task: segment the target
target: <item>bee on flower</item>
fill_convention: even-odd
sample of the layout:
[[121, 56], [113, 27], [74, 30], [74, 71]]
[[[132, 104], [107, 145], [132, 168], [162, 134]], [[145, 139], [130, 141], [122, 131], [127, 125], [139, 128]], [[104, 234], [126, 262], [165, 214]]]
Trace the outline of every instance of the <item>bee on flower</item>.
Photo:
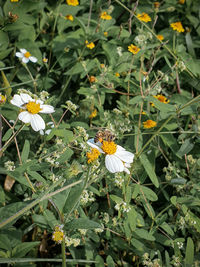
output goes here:
[[38, 62], [37, 61], [37, 58], [31, 55], [32, 54], [25, 49], [20, 49], [20, 52], [16, 52], [16, 53], [15, 55], [22, 60], [22, 62], [26, 64], [27, 63], [30, 61], [34, 63]]
[[124, 148], [116, 144], [115, 143], [111, 137], [109, 137], [109, 139], [102, 138], [98, 140], [96, 140], [93, 138], [88, 140], [87, 143], [90, 146], [94, 149], [101, 153], [105, 155], [105, 165], [109, 172], [114, 173], [121, 172], [125, 171], [126, 173], [130, 174], [130, 171], [127, 169], [131, 167], [130, 163], [131, 164], [133, 162], [134, 154], [125, 150]]
[[45, 105], [43, 101], [39, 99], [33, 99], [30, 95], [23, 93], [19, 94], [21, 95], [15, 94], [10, 103], [20, 108], [20, 113], [18, 117], [22, 122], [26, 123], [30, 123], [34, 131], [38, 131], [46, 129], [45, 128], [45, 123], [41, 116], [37, 113], [41, 113], [48, 114], [52, 113], [55, 111], [53, 106], [49, 105]]

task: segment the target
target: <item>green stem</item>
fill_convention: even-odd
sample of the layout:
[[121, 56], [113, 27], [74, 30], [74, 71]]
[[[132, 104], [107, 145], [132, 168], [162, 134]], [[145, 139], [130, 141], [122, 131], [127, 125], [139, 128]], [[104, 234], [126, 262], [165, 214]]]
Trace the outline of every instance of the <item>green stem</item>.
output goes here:
[[62, 242], [61, 246], [62, 254], [62, 267], [66, 267], [66, 252], [65, 239], [63, 239]]
[[1, 154], [5, 151], [8, 146], [19, 133], [24, 127], [26, 125], [24, 124], [9, 138], [9, 139], [0, 150], [0, 154]]
[[174, 32], [173, 37], [173, 51], [175, 54], [176, 48], [176, 34]]
[[33, 77], [27, 65], [28, 64], [23, 64], [23, 65], [29, 74], [31, 78], [31, 79], [33, 82], [34, 88], [34, 92], [37, 93], [36, 81]]

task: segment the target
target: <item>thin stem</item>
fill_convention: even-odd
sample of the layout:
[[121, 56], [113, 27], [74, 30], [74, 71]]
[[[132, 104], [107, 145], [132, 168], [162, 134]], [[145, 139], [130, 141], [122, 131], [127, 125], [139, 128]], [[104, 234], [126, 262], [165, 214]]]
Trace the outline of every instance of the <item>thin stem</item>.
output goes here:
[[63, 239], [62, 242], [61, 246], [62, 256], [62, 267], [66, 267], [66, 250], [65, 239]]
[[34, 92], [37, 93], [36, 81], [33, 77], [27, 65], [28, 64], [23, 64], [23, 65], [29, 74], [33, 82], [34, 88]]
[[57, 125], [57, 127], [58, 127], [65, 115], [69, 109], [66, 109], [62, 115]]
[[92, 9], [93, 4], [93, 0], [90, 0], [90, 7], [89, 11], [88, 20], [87, 28], [89, 29], [91, 17]]

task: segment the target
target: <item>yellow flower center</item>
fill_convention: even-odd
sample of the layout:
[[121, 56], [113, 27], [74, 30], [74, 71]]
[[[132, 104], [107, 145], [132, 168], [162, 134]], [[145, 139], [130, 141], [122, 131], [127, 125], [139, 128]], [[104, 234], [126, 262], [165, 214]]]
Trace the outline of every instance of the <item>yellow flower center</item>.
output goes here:
[[101, 149], [106, 153], [104, 154], [108, 154], [110, 155], [115, 153], [117, 149], [117, 145], [112, 141], [111, 142], [107, 141], [103, 141], [103, 145], [102, 143]]
[[64, 236], [64, 232], [62, 231], [55, 231], [52, 236], [52, 240], [58, 243], [61, 243], [62, 239], [63, 241]]
[[32, 114], [36, 114], [40, 112], [39, 111], [43, 110], [40, 108], [40, 104], [38, 104], [35, 102], [28, 102], [30, 103], [26, 104], [26, 108], [28, 112]]
[[0, 104], [7, 102], [6, 101], [6, 97], [4, 95], [0, 95]]
[[23, 55], [27, 58], [28, 58], [32, 55], [28, 52], [27, 52]]
[[96, 158], [97, 160], [100, 154], [99, 150], [95, 148], [93, 148], [92, 151], [87, 153], [88, 163], [90, 163], [96, 160]]

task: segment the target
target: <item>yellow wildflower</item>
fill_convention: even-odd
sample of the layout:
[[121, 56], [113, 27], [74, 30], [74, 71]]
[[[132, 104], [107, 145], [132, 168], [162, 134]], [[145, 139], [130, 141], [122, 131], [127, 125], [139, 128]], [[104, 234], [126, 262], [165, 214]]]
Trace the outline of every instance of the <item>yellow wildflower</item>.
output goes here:
[[66, 0], [66, 2], [68, 5], [75, 6], [79, 5], [79, 1], [77, 0]]
[[181, 22], [174, 22], [176, 23], [171, 23], [170, 25], [173, 29], [174, 31], [183, 32], [185, 31], [183, 27]]
[[19, 0], [9, 0], [12, 2], [19, 2]]
[[95, 108], [91, 113], [89, 117], [91, 119], [92, 119], [97, 116], [97, 110]]
[[101, 69], [102, 68], [105, 68], [105, 64], [100, 64]]
[[85, 43], [87, 48], [92, 49], [96, 46], [95, 45], [93, 42], [89, 43], [86, 39]]
[[179, 0], [178, 3], [180, 4], [184, 4], [185, 2], [185, 0]]
[[0, 104], [4, 104], [6, 101], [6, 96], [5, 96], [0, 93]]
[[117, 71], [115, 74], [116, 77], [120, 77], [120, 75]]
[[95, 76], [90, 76], [89, 78], [89, 82], [92, 83], [96, 82], [97, 80]]
[[106, 37], [108, 36], [108, 32], [106, 30], [104, 33], [105, 38]]
[[160, 101], [161, 102], [166, 104], [170, 102], [169, 101], [165, 96], [161, 95], [154, 95], [153, 97]]
[[44, 63], [47, 63], [48, 61], [49, 60], [45, 57], [42, 59]]
[[92, 148], [91, 152], [87, 152], [87, 154], [86, 154], [88, 159], [88, 163], [90, 163], [96, 160], [96, 158], [97, 160], [100, 154], [99, 150], [95, 148]]
[[138, 47], [133, 45], [132, 43], [129, 47], [128, 45], [128, 49], [131, 53], [136, 54], [140, 51], [140, 47], [139, 49]]
[[104, 20], [111, 20], [112, 18], [112, 16], [111, 16], [105, 11], [101, 13], [100, 18]]
[[151, 120], [146, 120], [148, 121], [143, 122], [143, 127], [147, 129], [155, 127], [157, 124], [155, 121]]
[[159, 8], [160, 6], [160, 2], [154, 2], [154, 8]]
[[164, 36], [162, 35], [157, 35], [157, 38], [161, 41], [165, 40], [164, 39]]
[[143, 110], [141, 114], [143, 115], [145, 115], [148, 114], [144, 111]]
[[143, 12], [142, 14], [138, 14], [137, 17], [140, 21], [148, 22], [152, 20], [151, 19], [150, 16], [146, 13]]
[[74, 19], [74, 17], [70, 14], [68, 15], [66, 15], [65, 18], [67, 20], [73, 21]]

